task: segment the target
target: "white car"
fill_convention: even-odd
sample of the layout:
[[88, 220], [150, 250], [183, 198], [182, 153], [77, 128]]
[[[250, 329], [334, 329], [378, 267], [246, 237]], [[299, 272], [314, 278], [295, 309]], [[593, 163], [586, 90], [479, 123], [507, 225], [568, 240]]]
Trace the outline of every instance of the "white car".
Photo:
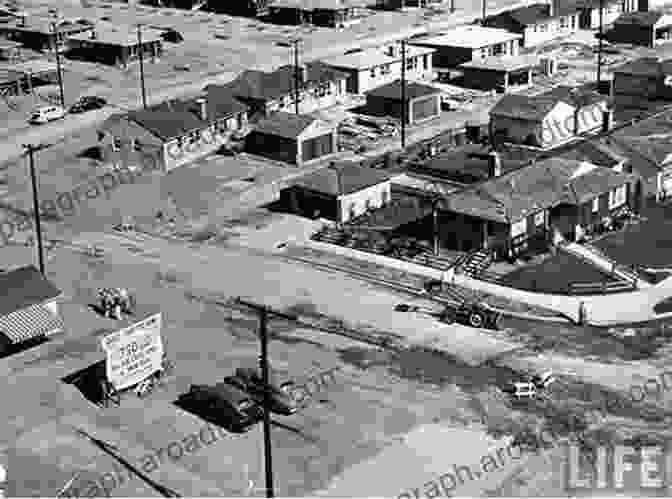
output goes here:
[[66, 115], [66, 111], [63, 107], [59, 106], [51, 105], [53, 106], [45, 106], [35, 109], [32, 114], [30, 119], [30, 123], [39, 124], [43, 124], [55, 120], [61, 119]]

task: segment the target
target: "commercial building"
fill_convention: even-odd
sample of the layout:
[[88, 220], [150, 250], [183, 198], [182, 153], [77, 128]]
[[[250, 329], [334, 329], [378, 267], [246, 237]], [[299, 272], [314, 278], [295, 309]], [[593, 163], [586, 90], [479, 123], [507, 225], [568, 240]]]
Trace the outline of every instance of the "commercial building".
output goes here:
[[[638, 10], [638, 4], [637, 0], [602, 0], [603, 4], [602, 21], [604, 26], [608, 25], [614, 22], [621, 14]], [[580, 4], [579, 27], [582, 29], [599, 29], [600, 23], [600, 0], [585, 0]]]
[[126, 114], [112, 116], [101, 125], [99, 132], [100, 143], [105, 160], [126, 165], [136, 165], [148, 168], [147, 161], [154, 161], [152, 168], [164, 171], [169, 171], [212, 153], [228, 142], [233, 135], [244, 132], [247, 127], [247, 107], [223, 91], [214, 89], [203, 97], [185, 101], [168, 101], [150, 108], [133, 111]]
[[54, 30], [51, 21], [44, 19], [33, 19], [26, 18], [7, 24], [0, 24], [0, 34], [4, 35], [7, 39], [20, 43], [26, 47], [39, 51], [51, 51], [55, 49], [58, 44], [59, 48], [65, 47], [67, 39], [72, 36], [92, 31], [94, 27], [93, 23], [83, 19], [75, 21], [60, 21], [56, 22], [56, 33]]
[[670, 39], [672, 32], [672, 16], [664, 14], [658, 11], [639, 11], [621, 14], [613, 23], [612, 29], [607, 32], [606, 36], [609, 41], [616, 43], [627, 43], [651, 47], [659, 45], [666, 42]]
[[503, 29], [491, 28], [471, 25], [469, 26], [459, 26], [444, 34], [420, 39], [413, 41], [411, 45], [435, 49], [433, 57], [433, 63], [437, 71], [453, 69], [464, 63], [495, 56], [515, 56], [519, 54], [519, 46], [523, 36]]
[[514, 56], [510, 57], [489, 57], [482, 59], [477, 59], [461, 64], [460, 68], [463, 72], [463, 82], [466, 87], [487, 90], [495, 89], [500, 92], [506, 93], [512, 88], [521, 88], [533, 85], [532, 73], [538, 62], [536, 57], [530, 56]]
[[308, 162], [327, 157], [337, 151], [337, 125], [306, 115], [299, 115], [282, 112], [278, 112], [260, 121], [246, 138], [246, 149], [251, 153], [290, 164], [300, 166]]
[[64, 331], [65, 327], [59, 312], [58, 298], [63, 294], [32, 265], [0, 274], [0, 286], [3, 290], [3, 297], [0, 301], [0, 353], [5, 355], [40, 341], [54, 334]]
[[667, 100], [672, 99], [672, 60], [661, 60], [655, 57], [644, 57], [627, 63], [614, 69], [612, 89], [612, 94], [617, 103], [634, 104], [641, 101], [654, 100]]
[[255, 70], [247, 70], [242, 73], [234, 80], [224, 85], [215, 85], [226, 89], [238, 99], [249, 106], [252, 121], [269, 116], [276, 111], [295, 111], [295, 103], [297, 76], [299, 88], [298, 95], [300, 113], [305, 114], [335, 105], [346, 97], [346, 74], [318, 61], [314, 61], [297, 67], [291, 65], [283, 66], [272, 72], [266, 72]]
[[325, 168], [301, 178], [293, 185], [281, 191], [281, 199], [286, 206], [290, 207], [293, 212], [314, 217], [318, 216], [339, 222], [346, 223], [367, 212], [387, 205], [391, 199], [391, 188], [390, 175], [378, 170], [358, 166], [352, 163], [347, 163], [329, 168]]
[[554, 147], [571, 140], [582, 133], [599, 130], [606, 126], [611, 126], [612, 113], [608, 110], [606, 97], [591, 91], [583, 91], [568, 87], [558, 87], [552, 91], [536, 96], [528, 96], [513, 94], [508, 94], [498, 101], [490, 111], [490, 128], [493, 140], [544, 148]]
[[162, 42], [161, 33], [157, 30], [144, 29], [141, 33], [141, 45], [138, 39], [137, 32], [113, 29], [93, 30], [87, 33], [70, 36], [67, 40], [69, 48], [68, 56], [74, 58], [111, 65], [124, 66], [133, 61], [138, 59], [142, 52], [144, 58], [156, 59], [162, 54]]
[[537, 3], [512, 9], [486, 18], [484, 26], [503, 29], [522, 35], [521, 46], [528, 47], [535, 46], [553, 39], [571, 34], [579, 29], [579, 8], [574, 4], [561, 3], [556, 0], [550, 0], [550, 3]]
[[[346, 87], [347, 92], [354, 94], [362, 94], [381, 86], [393, 82], [401, 77], [402, 61], [401, 45], [396, 43], [383, 48], [371, 48], [331, 58], [323, 62], [347, 74]], [[436, 51], [432, 48], [418, 47], [408, 44], [406, 48], [406, 78], [410, 80], [432, 80], [434, 75], [432, 63], [432, 54]]]
[[368, 114], [386, 116], [401, 119], [405, 109], [406, 123], [414, 125], [439, 117], [441, 112], [440, 103], [440, 90], [430, 86], [414, 82], [407, 82], [405, 86], [404, 98], [402, 102], [402, 87], [400, 79], [386, 85], [377, 88], [366, 93], [366, 107]]
[[349, 26], [361, 21], [367, 4], [365, 0], [275, 0], [269, 6], [269, 20], [276, 23], [293, 25], [298, 24], [309, 23], [317, 26], [337, 28]]

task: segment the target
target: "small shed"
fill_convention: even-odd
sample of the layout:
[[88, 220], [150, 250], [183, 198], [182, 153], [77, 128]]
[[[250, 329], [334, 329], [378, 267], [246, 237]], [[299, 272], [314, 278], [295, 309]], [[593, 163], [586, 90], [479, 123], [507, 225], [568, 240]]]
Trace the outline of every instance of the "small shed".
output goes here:
[[247, 137], [246, 148], [250, 153], [257, 154], [273, 159], [300, 166], [305, 163], [329, 156], [337, 151], [337, 125], [308, 115], [299, 115], [282, 112], [278, 112], [259, 122], [255, 128]]
[[347, 222], [367, 212], [381, 207], [388, 204], [391, 199], [391, 175], [383, 171], [365, 167], [352, 163], [347, 163], [338, 165], [331, 165], [301, 178], [291, 186], [281, 191], [281, 199], [284, 204], [290, 207], [293, 212], [308, 215], [312, 217], [319, 216], [340, 222]]
[[510, 87], [522, 87], [532, 85], [532, 72], [537, 63], [537, 58], [530, 56], [500, 57], [494, 56], [478, 60], [474, 59], [459, 66], [463, 71], [464, 84], [468, 87], [483, 90], [496, 89], [501, 92], [507, 92]]
[[402, 83], [400, 79], [377, 88], [366, 93], [366, 107], [369, 114], [386, 115], [401, 119], [405, 107], [406, 122], [411, 125], [421, 123], [439, 116], [441, 111], [440, 104], [440, 90], [434, 87], [414, 82], [406, 82], [404, 90], [404, 98], [402, 103]]

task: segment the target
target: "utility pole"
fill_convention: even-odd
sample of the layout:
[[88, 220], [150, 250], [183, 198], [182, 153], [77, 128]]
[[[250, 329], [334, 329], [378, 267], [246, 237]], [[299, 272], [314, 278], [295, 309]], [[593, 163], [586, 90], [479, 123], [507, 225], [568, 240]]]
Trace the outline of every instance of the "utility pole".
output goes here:
[[272, 463], [272, 449], [270, 433], [270, 412], [269, 410], [271, 397], [270, 394], [267, 345], [268, 341], [267, 332], [267, 327], [268, 315], [271, 314], [292, 320], [296, 320], [296, 317], [274, 311], [264, 305], [259, 304], [244, 300], [239, 297], [235, 300], [236, 303], [253, 309], [259, 312], [260, 321], [259, 328], [261, 345], [260, 366], [264, 388], [263, 419], [264, 445], [265, 475], [266, 498], [274, 498]]
[[602, 61], [603, 39], [603, 20], [604, 0], [600, 0], [599, 9], [599, 30], [598, 49], [597, 72], [597, 90], [599, 94], [601, 87], [601, 77]]
[[455, 12], [455, 0], [451, 0], [450, 5], [450, 12], [453, 13]]
[[298, 48], [299, 38], [293, 40], [294, 50], [294, 71], [295, 109], [295, 114], [299, 114], [299, 98], [300, 88], [299, 90], [300, 83], [300, 79], [299, 70], [300, 72], [299, 63]]
[[142, 98], [143, 108], [147, 110], [147, 104], [145, 83], [144, 74], [143, 48], [142, 45], [141, 28], [142, 24], [138, 24], [137, 27], [138, 51], [139, 59], [140, 74], [141, 84]]
[[58, 84], [59, 82], [60, 98], [61, 105], [64, 109], [65, 107], [64, 90], [63, 83], [61, 66], [59, 44], [59, 35], [57, 29], [56, 23], [54, 21], [52, 25], [55, 41], [55, 49], [57, 66]]
[[401, 73], [401, 99], [402, 103], [401, 128], [401, 144], [403, 150], [406, 146], [406, 111], [407, 113], [406, 104], [406, 40], [402, 38], [401, 43], [402, 58]]
[[31, 178], [33, 194], [33, 203], [38, 250], [39, 268], [41, 273], [45, 276], [44, 258], [43, 251], [41, 227], [37, 184], [34, 161], [34, 152], [45, 147], [41, 146], [36, 147], [31, 144], [24, 144], [23, 147], [27, 149], [29, 160], [29, 166]]
[[334, 170], [336, 173], [338, 194], [337, 195], [337, 205], [336, 224], [338, 229], [342, 228], [341, 220], [342, 214], [342, 209], [341, 202], [340, 198], [343, 193], [341, 172], [336, 166], [334, 162], [331, 162], [328, 168]]
[[486, 18], [486, 8], [487, 0], [482, 0], [482, 20], [481, 22], [482, 26], [485, 26]]

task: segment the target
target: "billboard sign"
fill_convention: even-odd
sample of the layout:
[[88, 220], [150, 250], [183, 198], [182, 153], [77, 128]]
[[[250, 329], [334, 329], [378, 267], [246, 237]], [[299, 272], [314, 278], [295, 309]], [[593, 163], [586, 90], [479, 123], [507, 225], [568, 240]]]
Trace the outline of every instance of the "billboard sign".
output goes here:
[[130, 387], [142, 381], [150, 375], [161, 369], [161, 363], [163, 355], [163, 346], [160, 333], [161, 327], [161, 312], [151, 316], [126, 328], [108, 335], [100, 341], [107, 356], [106, 365], [106, 373], [108, 381], [118, 390]]

